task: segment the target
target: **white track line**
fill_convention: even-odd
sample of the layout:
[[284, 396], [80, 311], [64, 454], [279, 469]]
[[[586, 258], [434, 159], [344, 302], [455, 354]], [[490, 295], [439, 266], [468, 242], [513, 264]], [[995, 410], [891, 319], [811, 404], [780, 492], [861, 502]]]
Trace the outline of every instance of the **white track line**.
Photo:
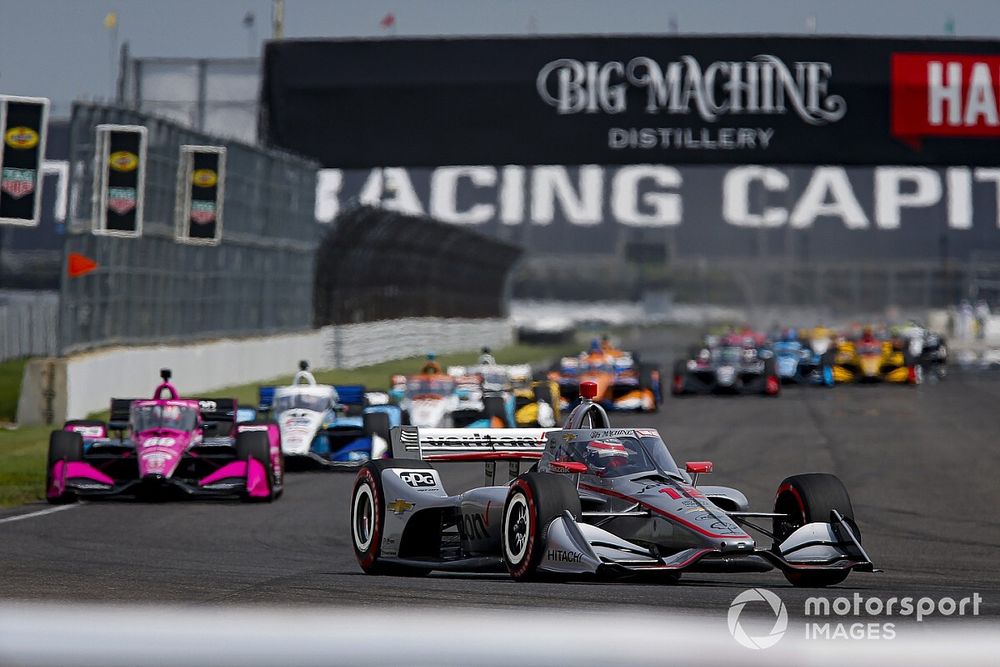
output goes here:
[[81, 506], [81, 503], [53, 507], [38, 511], [21, 515], [0, 519], [0, 524], [8, 523], [41, 516], [47, 515]]

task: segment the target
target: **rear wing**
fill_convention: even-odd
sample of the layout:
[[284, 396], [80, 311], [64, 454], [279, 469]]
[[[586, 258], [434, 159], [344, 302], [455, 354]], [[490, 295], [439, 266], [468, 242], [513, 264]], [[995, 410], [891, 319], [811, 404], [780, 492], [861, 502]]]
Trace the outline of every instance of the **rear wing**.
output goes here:
[[236, 423], [238, 403], [235, 399], [227, 398], [195, 398], [199, 403], [200, 410], [203, 421], [208, 422], [225, 422]]
[[[236, 422], [237, 400], [225, 398], [195, 398], [186, 400], [194, 400], [198, 401], [202, 419], [207, 422]], [[132, 403], [136, 401], [151, 400], [148, 398], [111, 398], [109, 422], [128, 422], [130, 418], [130, 411]]]
[[130, 419], [130, 412], [131, 404], [135, 401], [145, 399], [130, 398], [126, 399], [116, 398], [112, 398], [110, 408], [109, 422], [128, 422]]
[[540, 459], [546, 447], [548, 433], [557, 429], [506, 429], [421, 428], [413, 426], [401, 426], [391, 430], [393, 458], [446, 462], [482, 462], [536, 460]]

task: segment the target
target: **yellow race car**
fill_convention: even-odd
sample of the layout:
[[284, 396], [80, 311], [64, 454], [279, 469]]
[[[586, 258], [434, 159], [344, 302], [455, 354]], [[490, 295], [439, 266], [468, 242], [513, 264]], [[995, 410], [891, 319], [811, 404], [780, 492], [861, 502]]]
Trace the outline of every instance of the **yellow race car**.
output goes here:
[[561, 420], [560, 409], [560, 396], [558, 383], [551, 380], [525, 381], [519, 382], [515, 379], [513, 390], [515, 405], [515, 426], [520, 427], [536, 427], [549, 428], [558, 424]]
[[918, 359], [911, 359], [907, 351], [892, 340], [880, 339], [867, 333], [856, 340], [842, 338], [837, 341], [833, 369], [834, 383], [863, 382], [883, 382], [914, 385], [922, 383], [922, 368]]

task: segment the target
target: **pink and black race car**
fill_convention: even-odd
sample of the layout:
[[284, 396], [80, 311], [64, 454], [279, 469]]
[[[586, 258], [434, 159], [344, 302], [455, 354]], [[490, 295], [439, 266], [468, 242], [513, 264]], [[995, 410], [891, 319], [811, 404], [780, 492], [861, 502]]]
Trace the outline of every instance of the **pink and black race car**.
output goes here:
[[92, 420], [72, 420], [50, 435], [46, 492], [47, 501], [54, 504], [73, 502], [82, 497], [122, 495], [149, 498], [176, 496], [233, 496], [248, 501], [272, 501], [283, 491], [284, 466], [278, 425], [272, 422], [237, 423], [237, 405], [234, 399], [183, 399], [169, 381], [171, 372], [165, 369], [160, 372], [163, 379], [151, 399], [112, 399], [110, 420], [106, 423]]

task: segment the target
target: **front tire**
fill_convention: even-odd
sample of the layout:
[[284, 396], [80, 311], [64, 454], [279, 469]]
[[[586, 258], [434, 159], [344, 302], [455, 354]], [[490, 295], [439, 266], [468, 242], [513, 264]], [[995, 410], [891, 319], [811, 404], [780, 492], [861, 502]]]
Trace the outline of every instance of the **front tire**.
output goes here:
[[238, 432], [235, 445], [237, 459], [247, 461], [248, 467], [247, 474], [249, 478], [249, 469], [253, 462], [257, 462], [264, 467], [265, 473], [266, 495], [252, 496], [248, 491], [240, 498], [245, 502], [271, 502], [276, 498], [274, 474], [272, 467], [270, 439], [267, 432], [261, 431]]
[[579, 496], [575, 486], [567, 479], [551, 473], [534, 472], [521, 475], [512, 483], [505, 502], [501, 526], [501, 548], [503, 560], [512, 578], [518, 581], [526, 581], [538, 578], [538, 566], [544, 553], [550, 523], [568, 510], [577, 519], [581, 513]]
[[397, 461], [383, 460], [370, 461], [360, 468], [352, 491], [351, 512], [351, 528], [352, 544], [357, 561], [366, 574], [375, 575], [391, 574], [407, 576], [422, 576], [428, 574], [429, 570], [413, 568], [403, 568], [386, 563], [381, 558], [381, 543], [385, 522], [385, 495], [381, 479], [383, 471], [392, 468], [417, 469], [433, 469], [426, 461], [414, 460], [402, 464]]
[[[801, 526], [814, 522], [829, 522], [833, 510], [837, 511], [849, 522], [856, 535], [861, 536], [855, 524], [853, 508], [848, 492], [840, 479], [833, 475], [824, 473], [810, 473], [787, 477], [779, 486], [775, 501], [774, 512], [786, 514], [786, 517], [774, 517], [773, 528], [776, 547]], [[787, 580], [795, 587], [824, 587], [841, 583], [849, 575], [849, 570], [837, 571], [787, 571], [783, 573]]]
[[69, 504], [79, 500], [74, 492], [64, 490], [60, 495], [50, 495], [54, 482], [52, 474], [55, 463], [62, 461], [66, 463], [84, 461], [84, 445], [82, 437], [79, 433], [66, 431], [55, 431], [51, 433], [48, 452], [46, 482], [46, 499], [51, 504]]

